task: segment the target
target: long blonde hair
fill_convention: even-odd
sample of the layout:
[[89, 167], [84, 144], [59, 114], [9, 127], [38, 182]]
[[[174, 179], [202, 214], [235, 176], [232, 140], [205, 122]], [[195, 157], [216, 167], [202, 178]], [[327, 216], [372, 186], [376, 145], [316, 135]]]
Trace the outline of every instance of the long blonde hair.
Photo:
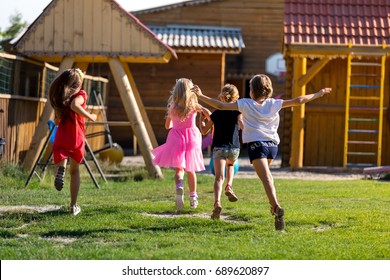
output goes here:
[[186, 78], [181, 78], [176, 81], [176, 83], [171, 92], [171, 95], [168, 100], [167, 113], [173, 115], [177, 117], [181, 120], [185, 119], [192, 111], [198, 111], [202, 109], [198, 101], [196, 94], [191, 91], [193, 84], [191, 80]]

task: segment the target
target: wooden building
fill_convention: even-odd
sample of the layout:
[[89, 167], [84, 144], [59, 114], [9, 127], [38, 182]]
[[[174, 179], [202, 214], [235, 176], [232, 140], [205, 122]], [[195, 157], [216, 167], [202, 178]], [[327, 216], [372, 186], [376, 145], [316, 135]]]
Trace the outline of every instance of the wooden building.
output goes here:
[[[136, 65], [132, 67], [134, 77], [138, 80], [137, 86], [142, 95], [143, 101], [159, 143], [165, 141], [167, 132], [164, 128], [164, 118], [166, 110], [166, 103], [176, 79], [182, 77], [191, 78], [204, 92], [216, 97], [224, 83], [232, 83], [237, 86], [242, 96], [249, 96], [248, 81], [254, 74], [266, 72], [266, 60], [269, 56], [282, 51], [283, 17], [283, 0], [250, 0], [243, 3], [233, 0], [194, 0], [150, 9], [131, 12], [146, 25], [165, 43], [174, 49], [178, 56], [178, 60], [172, 60], [166, 65]], [[284, 94], [284, 78], [270, 75], [273, 81], [276, 94]], [[109, 116], [114, 116], [118, 121], [123, 115], [119, 109], [115, 112], [111, 111]], [[120, 137], [119, 129], [115, 134], [115, 140]]]
[[[88, 72], [88, 64], [99, 63], [104, 63], [109, 65], [112, 80], [115, 84], [125, 110], [125, 114], [136, 137], [150, 175], [158, 177], [162, 177], [160, 169], [152, 164], [151, 150], [156, 143], [155, 137], [143, 105], [129, 66], [130, 63], [167, 63], [172, 57], [176, 57], [175, 51], [160, 40], [134, 16], [123, 9], [119, 4], [112, 0], [53, 0], [44, 10], [40, 16], [35, 20], [13, 46], [15, 51], [28, 56], [34, 59], [59, 65], [59, 73], [68, 68], [77, 67]], [[47, 133], [46, 122], [53, 117], [53, 110], [47, 101], [42, 111], [38, 125], [34, 133], [30, 146], [23, 163], [26, 169], [31, 169], [43, 144], [44, 138]], [[133, 133], [127, 128], [130, 135]]]
[[[37, 125], [48, 95], [49, 86], [58, 72], [58, 68], [50, 64], [11, 54], [0, 52], [0, 137], [4, 141], [0, 158], [8, 162], [19, 163], [23, 161], [28, 150]], [[98, 91], [104, 98], [108, 82], [105, 78], [86, 75], [84, 81], [84, 89], [88, 92]], [[92, 95], [88, 102], [88, 110], [97, 114], [100, 122], [102, 119], [101, 108]], [[90, 145], [95, 149], [103, 148], [106, 139], [102, 135], [88, 140]], [[89, 135], [102, 131], [102, 129], [96, 126], [86, 126], [86, 133]], [[46, 126], [47, 130], [50, 126]]]
[[389, 109], [390, 101], [390, 19], [389, 15], [390, 3], [386, 0], [301, 1], [297, 0], [285, 0], [284, 52], [287, 66], [286, 78], [287, 82], [286, 97], [290, 98], [296, 96], [317, 91], [324, 87], [333, 87], [332, 93], [320, 99], [286, 112], [284, 120], [285, 126], [283, 137], [290, 146], [283, 150], [283, 162], [290, 163], [292, 168], [299, 168], [303, 166], [329, 166], [356, 167], [390, 165], [390, 113]]

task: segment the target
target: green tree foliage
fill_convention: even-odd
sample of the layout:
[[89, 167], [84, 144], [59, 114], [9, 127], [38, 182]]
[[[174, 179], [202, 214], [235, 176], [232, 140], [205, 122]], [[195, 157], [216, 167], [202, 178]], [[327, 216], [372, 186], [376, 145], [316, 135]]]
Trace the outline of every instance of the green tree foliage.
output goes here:
[[28, 23], [27, 22], [23, 20], [22, 15], [21, 13], [16, 11], [15, 14], [14, 14], [9, 17], [10, 25], [9, 27], [4, 30], [4, 31], [0, 29], [0, 39], [3, 40], [10, 39], [14, 37], [22, 30], [26, 27], [27, 27]]

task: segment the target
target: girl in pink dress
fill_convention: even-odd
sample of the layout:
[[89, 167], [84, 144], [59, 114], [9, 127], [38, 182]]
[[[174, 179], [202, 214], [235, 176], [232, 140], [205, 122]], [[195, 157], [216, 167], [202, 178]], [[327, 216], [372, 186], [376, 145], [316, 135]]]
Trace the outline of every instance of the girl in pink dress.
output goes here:
[[84, 125], [85, 117], [95, 122], [97, 115], [88, 113], [86, 110], [87, 93], [81, 89], [84, 75], [80, 69], [67, 69], [57, 77], [52, 83], [50, 87], [49, 94], [50, 102], [55, 112], [55, 123], [58, 127], [56, 133], [52, 149], [55, 166], [55, 188], [59, 191], [63, 189], [65, 170], [68, 158], [70, 158], [70, 182], [71, 204], [70, 210], [71, 214], [76, 215], [80, 213], [81, 209], [77, 204], [77, 198], [80, 186], [80, 179], [79, 164], [84, 160], [85, 130]]
[[165, 143], [151, 151], [154, 156], [153, 163], [161, 167], [175, 168], [176, 198], [176, 207], [179, 212], [184, 208], [184, 201], [183, 180], [185, 172], [187, 173], [191, 208], [196, 208], [198, 204], [196, 171], [205, 170], [201, 147], [202, 137], [200, 132], [196, 125], [196, 117], [198, 113], [203, 114], [208, 120], [210, 117], [210, 111], [199, 104], [197, 100], [197, 96], [190, 90], [193, 86], [191, 79], [182, 78], [177, 80], [175, 85], [168, 100], [167, 113], [165, 125], [166, 129], [170, 129]]

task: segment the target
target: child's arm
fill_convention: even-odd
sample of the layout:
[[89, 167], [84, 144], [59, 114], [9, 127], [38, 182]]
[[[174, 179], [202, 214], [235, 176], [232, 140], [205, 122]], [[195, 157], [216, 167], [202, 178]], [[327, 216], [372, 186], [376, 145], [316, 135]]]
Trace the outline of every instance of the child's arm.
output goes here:
[[244, 129], [243, 117], [242, 114], [239, 114], [237, 118], [237, 122], [241, 131], [242, 130]]
[[283, 100], [282, 108], [297, 106], [314, 100], [322, 96], [331, 92], [332, 88], [325, 88], [313, 94], [306, 95], [297, 97], [293, 99], [287, 100]]
[[199, 124], [202, 135], [204, 135], [208, 134], [213, 125], [213, 121], [209, 118], [206, 124], [204, 120], [208, 117], [205, 117], [202, 113], [199, 120]]
[[97, 117], [96, 114], [91, 114], [86, 111], [82, 106], [82, 105], [84, 102], [84, 98], [81, 96], [77, 96], [77, 97], [73, 99], [71, 104], [70, 107], [73, 111], [80, 115], [85, 117], [92, 121], [96, 121]]
[[238, 106], [236, 102], [230, 103], [228, 103], [222, 102], [216, 99], [213, 99], [207, 96], [203, 95], [200, 89], [197, 85], [194, 85], [194, 86], [191, 90], [197, 95], [199, 99], [211, 106], [218, 109], [223, 110], [238, 110]]
[[170, 117], [168, 115], [166, 118], [165, 125], [165, 127], [168, 131], [171, 127], [172, 129], [172, 122]]
[[210, 120], [211, 111], [208, 109], [202, 106], [201, 107], [201, 116], [203, 116], [209, 120]]

